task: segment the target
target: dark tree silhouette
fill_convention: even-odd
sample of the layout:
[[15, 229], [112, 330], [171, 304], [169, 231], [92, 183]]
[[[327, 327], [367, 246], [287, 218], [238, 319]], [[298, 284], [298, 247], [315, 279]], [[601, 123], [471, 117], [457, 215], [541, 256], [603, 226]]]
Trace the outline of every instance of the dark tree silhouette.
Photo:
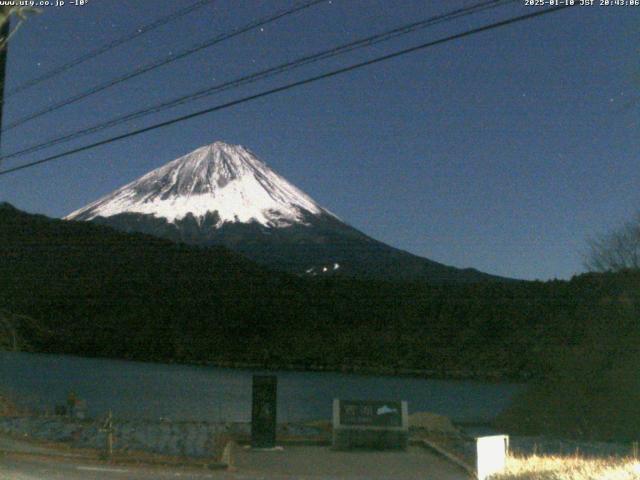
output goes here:
[[628, 270], [636, 270], [640, 269], [640, 211], [632, 221], [627, 222], [619, 228], [609, 233], [599, 235], [589, 240], [589, 246], [585, 258], [584, 264], [587, 269], [591, 271], [604, 272], [608, 271], [613, 272]]

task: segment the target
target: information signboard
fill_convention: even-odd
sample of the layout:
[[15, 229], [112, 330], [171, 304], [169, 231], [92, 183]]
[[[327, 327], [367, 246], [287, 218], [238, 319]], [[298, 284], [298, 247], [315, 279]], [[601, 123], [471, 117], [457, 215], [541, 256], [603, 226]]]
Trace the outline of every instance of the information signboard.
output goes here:
[[356, 425], [365, 426], [396, 427], [402, 427], [402, 405], [400, 401], [393, 401], [389, 402], [379, 401], [358, 401], [344, 400], [340, 402], [340, 425]]
[[333, 406], [333, 446], [337, 449], [366, 448], [384, 449], [389, 448], [397, 448], [402, 449], [406, 448], [408, 441], [408, 406], [406, 401], [352, 400], [343, 400], [335, 399]]

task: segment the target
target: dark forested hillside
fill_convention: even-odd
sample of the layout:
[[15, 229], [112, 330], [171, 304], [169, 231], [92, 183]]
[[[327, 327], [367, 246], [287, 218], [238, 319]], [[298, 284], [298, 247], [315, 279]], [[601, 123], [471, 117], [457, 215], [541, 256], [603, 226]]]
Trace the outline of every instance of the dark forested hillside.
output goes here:
[[357, 279], [391, 281], [420, 281], [432, 284], [453, 284], [513, 280], [484, 273], [474, 269], [461, 269], [445, 265], [389, 246], [370, 237], [330, 215], [305, 215], [304, 222], [291, 225], [286, 228], [267, 228], [257, 223], [228, 223], [218, 227], [219, 217], [214, 214], [207, 214], [204, 218], [198, 219], [191, 215], [171, 223], [162, 218], [134, 213], [124, 213], [106, 218], [98, 217], [91, 221], [126, 232], [140, 232], [192, 245], [203, 246], [224, 246], [268, 268], [304, 276], [343, 276]]
[[[512, 433], [556, 435], [602, 440], [636, 441], [640, 427], [640, 377], [637, 372], [640, 362], [640, 270], [593, 275], [579, 279], [586, 300], [573, 319], [576, 336], [567, 340], [565, 349], [560, 346], [550, 352], [544, 377], [536, 379], [531, 388], [522, 393], [498, 421], [498, 426]], [[565, 314], [561, 320], [569, 321]]]
[[453, 286], [431, 286], [415, 283], [390, 283], [332, 278], [314, 280], [268, 271], [223, 248], [202, 248], [178, 244], [142, 234], [128, 234], [94, 224], [61, 221], [24, 213], [6, 205], [0, 207], [0, 308], [14, 314], [27, 315], [43, 328], [20, 333], [32, 348], [42, 351], [152, 360], [233, 364], [251, 363], [275, 367], [354, 369], [378, 371], [416, 371], [437, 376], [527, 378], [548, 372], [567, 346], [581, 345], [614, 318], [598, 314], [625, 301], [626, 292], [637, 287], [640, 274], [584, 275], [570, 281], [487, 283]]

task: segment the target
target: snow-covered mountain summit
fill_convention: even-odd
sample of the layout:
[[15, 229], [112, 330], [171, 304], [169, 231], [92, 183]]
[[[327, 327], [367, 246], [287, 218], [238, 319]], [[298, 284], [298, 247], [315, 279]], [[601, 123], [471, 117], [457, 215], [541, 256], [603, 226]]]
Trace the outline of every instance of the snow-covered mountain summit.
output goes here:
[[149, 173], [106, 196], [68, 215], [65, 219], [97, 222], [125, 232], [138, 232], [192, 245], [205, 247], [222, 245], [256, 262], [274, 269], [305, 276], [328, 275], [348, 276], [369, 279], [423, 281], [434, 283], [460, 283], [492, 280], [496, 278], [472, 269], [458, 269], [399, 250], [376, 240], [340, 220], [299, 189], [277, 174], [248, 150], [241, 146], [216, 142], [200, 148]]
[[216, 211], [219, 218], [217, 227], [227, 223], [256, 223], [269, 227], [282, 227], [297, 223], [303, 223], [308, 215], [331, 214], [303, 192], [277, 174], [245, 147], [218, 142], [204, 146], [151, 172], [108, 195], [68, 215], [65, 220], [90, 220], [100, 217], [106, 218], [125, 213], [137, 213], [165, 219], [171, 224], [191, 214], [198, 220]]

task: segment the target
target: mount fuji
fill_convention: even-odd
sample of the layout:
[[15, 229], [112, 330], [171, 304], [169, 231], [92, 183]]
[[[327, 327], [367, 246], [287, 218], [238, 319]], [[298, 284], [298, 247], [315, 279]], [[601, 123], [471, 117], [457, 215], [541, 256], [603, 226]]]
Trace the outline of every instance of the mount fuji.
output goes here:
[[301, 275], [317, 276], [336, 275], [373, 279], [396, 280], [419, 280], [434, 283], [464, 283], [502, 279], [471, 269], [457, 269], [397, 249], [371, 238], [344, 222], [275, 172], [245, 147], [215, 142], [174, 160], [65, 217], [69, 220], [98, 222], [128, 232], [140, 232], [200, 246], [223, 245], [263, 265]]

